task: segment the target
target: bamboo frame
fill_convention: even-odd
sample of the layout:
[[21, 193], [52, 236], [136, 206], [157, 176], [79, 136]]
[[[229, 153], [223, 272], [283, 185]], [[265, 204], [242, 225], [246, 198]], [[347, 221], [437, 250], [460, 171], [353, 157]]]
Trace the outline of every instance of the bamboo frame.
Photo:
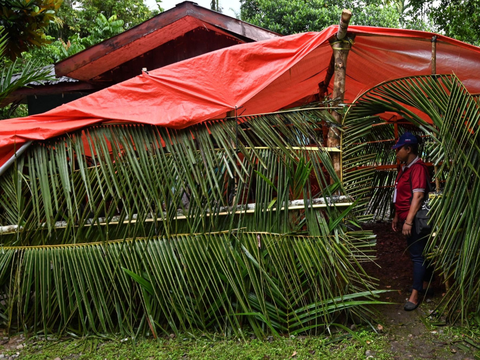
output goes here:
[[[432, 75], [436, 75], [436, 49], [437, 37], [436, 35], [432, 37], [432, 52], [431, 65], [431, 69]], [[440, 180], [438, 176], [438, 166], [434, 166], [435, 181], [436, 191], [438, 192], [440, 188]], [[447, 286], [448, 288], [448, 283]]]
[[[353, 202], [344, 200], [349, 200], [344, 196], [340, 196], [338, 200], [343, 202], [336, 203], [330, 198], [323, 198], [313, 199], [314, 203], [316, 201], [320, 202], [305, 206], [304, 201], [300, 199], [292, 201], [287, 206], [283, 206], [279, 209], [275, 208], [267, 209], [266, 211], [303, 210], [306, 208], [317, 209], [326, 208], [330, 206], [341, 207], [348, 207], [354, 204]], [[233, 214], [253, 214], [256, 210], [256, 203], [237, 206], [239, 207], [233, 211], [223, 211], [206, 213], [205, 216], [227, 216]], [[133, 214], [131, 219], [127, 219], [121, 222], [115, 220], [107, 222], [105, 221], [97, 222], [93, 219], [90, 219], [91, 222], [82, 226], [86, 227], [103, 226], [135, 224], [137, 221], [137, 214]], [[20, 232], [23, 230], [21, 226], [15, 225], [8, 225], [6, 226], [0, 226], [0, 236]], [[159, 221], [170, 221], [170, 219], [158, 217], [156, 218], [148, 218], [140, 220], [146, 223], [151, 223]], [[189, 216], [176, 214], [178, 215], [173, 218], [176, 220], [185, 220], [189, 218]], [[62, 225], [55, 225], [54, 229], [64, 229], [68, 226]], [[47, 230], [46, 224], [42, 224], [42, 229]]]

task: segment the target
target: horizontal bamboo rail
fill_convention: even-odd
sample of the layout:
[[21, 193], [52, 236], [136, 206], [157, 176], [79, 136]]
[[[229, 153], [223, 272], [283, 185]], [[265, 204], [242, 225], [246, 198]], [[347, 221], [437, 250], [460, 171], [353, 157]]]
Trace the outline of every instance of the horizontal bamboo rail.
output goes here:
[[[330, 198], [320, 198], [312, 199], [312, 204], [305, 204], [304, 200], [296, 200], [290, 201], [286, 208], [284, 205], [280, 208], [280, 211], [287, 209], [289, 210], [302, 210], [306, 208], [311, 208], [315, 209], [326, 208], [330, 206], [341, 207], [347, 207], [353, 205], [352, 199], [347, 196], [335, 196]], [[220, 208], [220, 212], [208, 212], [203, 215], [208, 216], [223, 216], [232, 215], [251, 214], [255, 213], [256, 204], [239, 205], [235, 210], [224, 207]], [[105, 218], [89, 219], [89, 223], [85, 224], [84, 227], [99, 226], [105, 226], [127, 224], [133, 224], [137, 222], [137, 214], [134, 214], [131, 219], [126, 219], [121, 222], [115, 219], [119, 217], [117, 216], [112, 217], [112, 221], [107, 222]], [[24, 230], [21, 226], [15, 225], [8, 225], [6, 226], [0, 226], [0, 236]], [[165, 217], [156, 217], [158, 218], [149, 217], [143, 221], [147, 223], [170, 220]], [[57, 222], [54, 227], [56, 229], [63, 229], [67, 228], [67, 223], [63, 221], [61, 222]], [[172, 219], [177, 220], [186, 220], [190, 216], [181, 214], [177, 211], [177, 215]], [[40, 227], [43, 229], [47, 230], [47, 226], [44, 222]], [[270, 209], [266, 209], [266, 211], [278, 211], [277, 207]]]

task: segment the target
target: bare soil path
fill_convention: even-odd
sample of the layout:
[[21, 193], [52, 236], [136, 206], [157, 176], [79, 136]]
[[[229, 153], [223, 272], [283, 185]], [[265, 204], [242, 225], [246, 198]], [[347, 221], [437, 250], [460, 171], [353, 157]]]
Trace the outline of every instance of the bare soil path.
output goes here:
[[378, 222], [364, 227], [373, 230], [377, 237], [377, 263], [380, 267], [370, 264], [365, 266], [366, 271], [379, 280], [379, 289], [391, 289], [395, 291], [382, 294], [382, 300], [390, 301], [393, 305], [382, 305], [377, 308], [381, 314], [380, 322], [383, 326], [383, 331], [389, 339], [395, 359], [474, 359], [473, 354], [462, 351], [456, 344], [462, 343], [461, 339], [446, 342], [445, 337], [441, 336], [447, 328], [429, 326], [427, 319], [440, 301], [445, 291], [444, 287], [439, 276], [436, 276], [432, 284], [434, 295], [424, 297], [423, 301], [417, 309], [409, 312], [404, 311], [403, 307], [410, 294], [412, 282], [412, 266], [406, 246], [406, 241], [401, 233], [393, 233], [390, 223]]

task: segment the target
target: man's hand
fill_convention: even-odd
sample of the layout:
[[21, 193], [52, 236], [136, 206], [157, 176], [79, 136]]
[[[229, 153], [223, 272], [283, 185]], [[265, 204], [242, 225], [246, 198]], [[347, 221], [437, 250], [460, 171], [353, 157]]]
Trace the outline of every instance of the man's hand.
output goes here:
[[407, 237], [411, 236], [411, 230], [412, 228], [415, 215], [421, 207], [423, 202], [424, 194], [423, 192], [414, 192], [412, 197], [412, 201], [410, 207], [409, 212], [406, 219], [402, 229], [402, 234]]
[[395, 232], [399, 230], [399, 226], [398, 217], [396, 213], [395, 215], [392, 222], [392, 230], [395, 231]]
[[407, 237], [410, 237], [411, 233], [412, 225], [406, 221], [403, 226], [402, 230], [402, 234]]

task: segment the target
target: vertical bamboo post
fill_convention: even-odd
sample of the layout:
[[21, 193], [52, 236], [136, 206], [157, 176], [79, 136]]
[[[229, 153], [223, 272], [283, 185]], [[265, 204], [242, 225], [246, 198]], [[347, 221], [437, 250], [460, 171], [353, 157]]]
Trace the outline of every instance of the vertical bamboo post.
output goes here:
[[[237, 200], [238, 184], [238, 175], [237, 173], [238, 169], [234, 169], [236, 170], [235, 174], [234, 183], [234, 195], [232, 199], [232, 205], [235, 205]], [[238, 155], [238, 143], [237, 145], [238, 138], [238, 134], [236, 130], [236, 139], [232, 139], [231, 141], [232, 145], [235, 149], [235, 150]], [[237, 122], [238, 121], [237, 117], [237, 113], [236, 110], [232, 110], [226, 113], [227, 117], [235, 117], [235, 121]], [[237, 166], [239, 165], [237, 162]], [[228, 203], [229, 199], [227, 199]], [[235, 125], [238, 126], [238, 124]]]
[[[437, 37], [436, 35], [432, 37], [432, 45], [431, 66], [431, 71], [432, 75], [436, 75], [436, 51]], [[438, 176], [438, 166], [434, 165], [435, 181], [435, 185], [437, 193], [440, 189], [440, 180]]]
[[[434, 35], [431, 40], [432, 44], [431, 66], [431, 73], [432, 75], [436, 75], [437, 71], [436, 70], [436, 49], [437, 37], [438, 36]], [[435, 180], [436, 192], [438, 193], [440, 190], [440, 180], [438, 176], [438, 166], [435, 165], [434, 168]], [[448, 278], [446, 274], [444, 274], [444, 282], [446, 290], [447, 291], [448, 291], [450, 287], [450, 283]]]
[[[334, 106], [344, 102], [346, 70], [347, 59], [351, 44], [349, 40], [344, 40], [347, 34], [348, 25], [352, 15], [349, 10], [344, 9], [341, 16], [339, 28], [335, 39], [331, 43], [333, 51], [334, 63], [334, 84], [332, 97]], [[335, 127], [331, 126], [329, 129], [327, 139], [327, 147], [332, 147], [339, 148], [341, 143], [341, 132]], [[335, 171], [340, 179], [342, 179], [341, 160], [341, 153], [336, 152], [331, 154]], [[342, 117], [337, 111], [333, 111], [333, 117], [340, 126], [342, 122]]]

